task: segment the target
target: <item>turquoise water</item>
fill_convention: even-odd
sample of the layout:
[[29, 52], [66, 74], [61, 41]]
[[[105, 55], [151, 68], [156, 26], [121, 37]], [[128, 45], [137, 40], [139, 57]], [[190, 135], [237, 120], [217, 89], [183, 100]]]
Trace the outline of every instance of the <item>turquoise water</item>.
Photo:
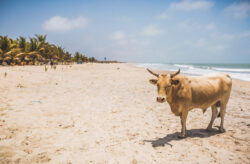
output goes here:
[[232, 78], [237, 79], [243, 80], [250, 81], [250, 64], [226, 64], [220, 63], [222, 64], [198, 63], [135, 63], [136, 66], [154, 69], [167, 70], [175, 71], [179, 69], [180, 68], [182, 73], [190, 75], [202, 75], [219, 72], [223, 72], [229, 74]]

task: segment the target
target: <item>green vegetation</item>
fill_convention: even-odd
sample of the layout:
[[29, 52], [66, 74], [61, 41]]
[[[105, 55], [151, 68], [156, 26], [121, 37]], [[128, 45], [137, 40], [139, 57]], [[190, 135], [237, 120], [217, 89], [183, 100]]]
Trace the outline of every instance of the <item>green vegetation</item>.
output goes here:
[[73, 62], [97, 62], [97, 60], [93, 57], [88, 58], [77, 51], [74, 56], [73, 58], [70, 52], [65, 51], [62, 47], [51, 44], [46, 41], [46, 35], [35, 35], [35, 37], [30, 37], [28, 42], [25, 37], [20, 37], [14, 40], [15, 39], [8, 38], [8, 36], [0, 36], [0, 64], [5, 63], [9, 65], [37, 65], [44, 64], [49, 62], [51, 58], [53, 58], [55, 64], [67, 64]]

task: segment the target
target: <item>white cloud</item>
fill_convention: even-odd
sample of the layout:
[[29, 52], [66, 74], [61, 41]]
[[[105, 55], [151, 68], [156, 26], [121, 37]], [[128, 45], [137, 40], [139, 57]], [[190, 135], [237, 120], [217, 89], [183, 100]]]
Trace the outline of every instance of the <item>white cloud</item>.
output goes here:
[[183, 44], [194, 47], [198, 47], [211, 52], [214, 52], [223, 50], [227, 48], [227, 45], [221, 44], [215, 44], [212, 42], [204, 39], [200, 39], [196, 41], [187, 40], [183, 42], [185, 43]]
[[130, 22], [134, 21], [134, 19], [130, 17], [124, 16], [122, 17], [121, 17], [120, 21], [123, 22]]
[[235, 39], [236, 35], [232, 34], [224, 34], [220, 37], [222, 38], [220, 39], [231, 40]]
[[243, 2], [239, 3], [235, 3], [225, 8], [224, 11], [226, 15], [231, 16], [236, 19], [242, 19], [247, 18], [250, 12], [250, 3], [246, 2]]
[[236, 34], [223, 34], [221, 38], [223, 39], [230, 40], [238, 39], [242, 39], [250, 37], [250, 31], [245, 31], [247, 32], [243, 32]]
[[110, 36], [110, 39], [114, 40], [116, 44], [121, 45], [119, 46], [124, 46], [135, 43], [138, 41], [136, 39], [130, 36], [129, 36], [123, 32], [121, 31], [115, 31], [117, 32], [113, 32]]
[[215, 30], [216, 29], [216, 25], [213, 23], [211, 23], [205, 26], [206, 31], [207, 30]]
[[162, 20], [160, 19], [169, 19], [171, 17], [165, 12], [163, 12], [160, 14], [155, 18]]
[[180, 2], [176, 2], [170, 3], [169, 7], [163, 12], [159, 14], [156, 18], [159, 19], [168, 19], [172, 17], [169, 15], [172, 15], [171, 12], [188, 11], [202, 11], [207, 10], [214, 6], [214, 2], [206, 0], [183, 0]]
[[250, 37], [250, 31], [247, 31], [242, 33], [238, 36], [241, 38], [243, 38]]
[[156, 25], [150, 25], [148, 26], [144, 28], [143, 27], [142, 33], [143, 35], [150, 36], [155, 36], [161, 34], [163, 31]]
[[200, 23], [195, 21], [188, 20], [184, 20], [184, 21], [179, 22], [176, 27], [178, 27], [182, 29], [182, 30], [189, 31], [194, 31], [198, 32], [197, 30], [201, 31], [202, 29], [202, 31], [205, 30], [212, 31], [216, 29], [216, 25], [215, 23], [203, 24]]
[[116, 43], [121, 46], [125, 46], [137, 43], [138, 41], [135, 39], [126, 39], [122, 40], [120, 40], [120, 41]]
[[187, 20], [183, 20], [185, 21], [182, 21], [178, 23], [178, 27], [180, 27], [182, 29], [190, 31], [195, 30], [199, 30], [203, 28], [202, 25], [194, 21]]
[[204, 0], [195, 0], [197, 1], [191, 0], [184, 0], [178, 3], [171, 3], [168, 9], [173, 10], [182, 10], [186, 11], [197, 10], [206, 10], [211, 8], [214, 4], [213, 2]]
[[63, 17], [59, 16], [55, 16], [45, 21], [42, 26], [44, 30], [48, 31], [59, 32], [64, 32], [69, 31], [73, 29], [80, 28], [85, 28], [88, 24], [88, 20], [86, 18], [82, 17], [78, 17], [74, 19], [70, 19]]
[[112, 39], [117, 40], [121, 40], [126, 38], [126, 34], [124, 32], [120, 31], [115, 31], [117, 32], [112, 33], [110, 37]]
[[113, 32], [109, 37], [112, 41], [113, 39], [113, 44], [116, 45], [125, 47], [128, 46], [126, 47], [137, 46], [145, 46], [149, 44], [150, 42], [150, 41], [146, 39], [145, 41], [145, 39], [141, 40], [137, 35], [127, 34], [121, 31], [115, 31], [117, 32]]
[[207, 46], [207, 41], [206, 41], [203, 39], [199, 39], [198, 41], [194, 41], [188, 40], [184, 41], [185, 46], [186, 45], [198, 47], [203, 47]]

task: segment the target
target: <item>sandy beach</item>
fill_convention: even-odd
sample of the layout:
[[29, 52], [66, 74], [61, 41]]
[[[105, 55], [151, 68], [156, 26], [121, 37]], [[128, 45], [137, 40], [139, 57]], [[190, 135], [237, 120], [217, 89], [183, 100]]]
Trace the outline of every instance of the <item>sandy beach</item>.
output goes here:
[[96, 163], [200, 163], [250, 163], [250, 82], [233, 80], [233, 87], [227, 109], [224, 126], [226, 133], [219, 133], [217, 127], [220, 123], [220, 117], [215, 120], [212, 133], [205, 131], [211, 117], [210, 107], [204, 115], [200, 109], [194, 109], [189, 113], [187, 121], [188, 137], [184, 139], [177, 139], [181, 126], [179, 118], [172, 113], [167, 103], [160, 104], [155, 101], [156, 95], [156, 87], [147, 82], [154, 77], [148, 73], [145, 68], [139, 68], [125, 63], [123, 64], [100, 64], [60, 65], [55, 69], [49, 68], [46, 73], [43, 66], [28, 66], [0, 67], [0, 163], [59, 163], [63, 164]]

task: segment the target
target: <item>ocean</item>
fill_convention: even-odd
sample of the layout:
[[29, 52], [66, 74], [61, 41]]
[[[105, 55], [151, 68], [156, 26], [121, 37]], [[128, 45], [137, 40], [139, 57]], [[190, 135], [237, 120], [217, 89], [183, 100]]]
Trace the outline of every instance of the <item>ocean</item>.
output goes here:
[[250, 64], [197, 64], [199, 63], [191, 64], [182, 64], [158, 63], [134, 63], [136, 66], [141, 67], [149, 68], [154, 69], [164, 70], [177, 71], [180, 67], [182, 73], [189, 75], [203, 75], [212, 73], [221, 72], [229, 74], [233, 79], [238, 79], [248, 81], [250, 81]]

